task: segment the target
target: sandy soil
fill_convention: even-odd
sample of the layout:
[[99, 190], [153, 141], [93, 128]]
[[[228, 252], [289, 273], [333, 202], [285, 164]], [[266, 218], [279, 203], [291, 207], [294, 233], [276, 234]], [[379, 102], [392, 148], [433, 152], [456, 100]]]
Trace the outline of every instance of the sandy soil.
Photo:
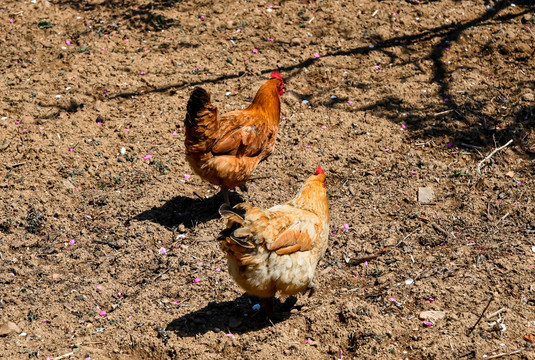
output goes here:
[[[221, 1], [121, 0], [4, 0], [0, 6], [0, 53], [2, 61], [0, 119], [0, 326], [10, 320], [20, 328], [0, 339], [0, 358], [11, 359], [137, 359], [373, 359], [481, 359], [521, 349], [503, 359], [533, 359], [535, 354], [525, 336], [535, 332], [535, 72], [535, 7], [531, 1], [318, 1]], [[332, 218], [329, 250], [317, 268], [316, 295], [279, 300], [271, 317], [251, 307], [260, 301], [247, 295], [230, 279], [216, 236], [224, 225], [216, 213], [222, 198], [217, 189], [196, 177], [185, 161], [183, 139], [185, 106], [193, 85], [209, 89], [220, 112], [244, 107], [273, 70], [279, 70], [287, 83], [275, 153], [257, 168], [248, 193], [234, 192], [232, 202], [246, 201], [265, 208], [288, 200], [319, 163], [326, 170]], [[429, 309], [446, 315], [427, 326], [418, 316]], [[432, 187], [435, 197], [429, 205], [418, 202], [418, 189]], [[480, 160], [512, 139], [511, 143], [483, 163], [478, 173]], [[365, 264], [354, 260], [388, 250]]]

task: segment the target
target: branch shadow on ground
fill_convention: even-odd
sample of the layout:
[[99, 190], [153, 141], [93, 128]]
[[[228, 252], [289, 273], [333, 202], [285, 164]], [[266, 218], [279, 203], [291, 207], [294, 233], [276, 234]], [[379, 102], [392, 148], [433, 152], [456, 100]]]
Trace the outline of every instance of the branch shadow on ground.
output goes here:
[[[395, 123], [402, 121], [399, 114], [420, 112], [419, 116], [413, 115], [408, 119], [412, 126], [412, 133], [416, 136], [430, 137], [447, 136], [459, 141], [473, 141], [476, 146], [486, 146], [495, 140], [491, 136], [497, 134], [497, 124], [501, 125], [499, 136], [522, 138], [532, 125], [535, 106], [511, 109], [496, 116], [489, 116], [485, 111], [485, 102], [492, 101], [500, 91], [489, 86], [489, 94], [470, 93], [472, 98], [476, 95], [482, 95], [486, 101], [478, 101], [468, 98], [457, 101], [449, 77], [453, 74], [446, 66], [444, 62], [446, 48], [452, 46], [466, 30], [514, 20], [531, 12], [535, 6], [532, 0], [514, 0], [515, 6], [524, 9], [516, 13], [500, 14], [512, 5], [512, 0], [495, 1], [494, 7], [489, 7], [479, 16], [472, 19], [435, 26], [413, 34], [383, 38], [377, 36], [370, 40], [373, 45], [361, 46], [349, 49], [342, 49], [333, 47], [319, 58], [312, 57], [291, 65], [261, 70], [260, 75], [266, 75], [275, 70], [282, 72], [287, 82], [298, 75], [308, 67], [330, 57], [351, 56], [367, 56], [375, 52], [385, 54], [393, 63], [398, 57], [389, 49], [416, 46], [425, 49], [412, 57], [410, 62], [418, 66], [419, 61], [430, 60], [433, 66], [429, 75], [431, 82], [439, 86], [435, 95], [438, 101], [431, 108], [421, 109], [417, 103], [403, 103], [403, 100], [386, 97], [374, 103], [361, 106], [357, 111], [367, 111]], [[190, 86], [201, 86], [207, 84], [214, 84], [250, 75], [246, 70], [231, 74], [226, 74], [210, 78], [201, 78], [195, 81], [183, 81], [161, 87], [143, 90], [145, 94], [169, 92], [172, 97], [177, 90]], [[175, 6], [186, 6], [185, 3], [168, 0], [159, 0], [147, 5], [145, 11], [163, 10]], [[133, 5], [132, 0], [106, 0], [99, 6], [118, 7], [125, 11], [132, 11], [128, 7]], [[132, 91], [109, 96], [108, 100], [119, 98], [127, 99], [141, 95], [140, 91]], [[58, 0], [58, 4], [67, 4], [80, 7], [81, 1], [67, 0]], [[463, 122], [467, 129], [463, 132], [456, 131], [454, 124], [459, 121]], [[320, 105], [330, 107], [338, 105], [339, 100], [328, 102], [316, 101]], [[435, 126], [436, 120], [433, 116], [437, 113], [445, 113], [440, 119], [441, 126]], [[297, 98], [311, 100], [311, 96], [296, 93]], [[526, 64], [530, 58], [525, 56], [515, 60]], [[135, 18], [123, 17], [133, 25]], [[280, 47], [286, 47], [290, 44], [280, 42]], [[399, 62], [393, 66], [407, 65]], [[405, 77], [417, 76], [416, 72]], [[419, 72], [426, 72], [420, 68]]]
[[252, 306], [255, 304], [262, 304], [262, 300], [253, 296], [244, 294], [239, 297], [231, 301], [219, 302], [212, 302], [203, 308], [185, 315], [172, 321], [167, 325], [166, 330], [173, 331], [180, 336], [190, 337], [203, 334], [209, 331], [224, 331], [228, 333], [234, 333], [241, 334], [262, 329], [283, 321], [289, 318], [291, 310], [297, 302], [297, 297], [288, 297], [285, 302], [281, 302], [278, 298], [274, 298], [273, 311], [268, 318], [266, 314], [262, 309], [253, 311]]
[[[139, 221], [148, 220], [169, 228], [175, 228], [182, 224], [188, 229], [196, 227], [199, 223], [204, 223], [219, 217], [218, 209], [224, 201], [222, 194], [219, 193], [209, 198], [201, 198], [199, 197], [191, 198], [183, 196], [176, 196], [161, 206], [156, 206], [137, 215], [132, 218]], [[231, 204], [235, 204], [243, 202], [243, 198], [239, 194], [234, 191], [230, 191], [229, 195]]]
[[162, 30], [176, 26], [180, 26], [175, 19], [167, 18], [162, 12], [168, 9], [176, 6], [182, 4], [182, 0], [153, 0], [149, 4], [141, 5], [135, 1], [129, 0], [105, 0], [99, 3], [95, 3], [84, 0], [57, 0], [49, 2], [59, 5], [64, 5], [84, 12], [97, 11], [102, 8], [109, 9], [115, 9], [117, 14], [114, 18], [114, 22], [109, 24], [95, 24], [95, 30], [105, 32], [113, 32], [117, 23], [123, 23], [131, 28], [138, 28], [142, 27], [146, 30]]

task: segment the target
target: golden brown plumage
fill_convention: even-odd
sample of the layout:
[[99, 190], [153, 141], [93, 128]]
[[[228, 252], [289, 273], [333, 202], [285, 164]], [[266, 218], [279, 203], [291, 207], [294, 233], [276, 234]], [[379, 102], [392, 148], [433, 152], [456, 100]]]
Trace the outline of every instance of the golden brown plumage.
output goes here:
[[188, 102], [185, 123], [185, 135], [186, 158], [195, 173], [208, 182], [221, 187], [225, 196], [225, 202], [229, 204], [227, 190], [245, 184], [260, 161], [265, 160], [274, 149], [280, 116], [280, 97], [283, 92], [284, 83], [281, 76], [278, 72], [273, 72], [270, 79], [259, 89], [252, 103], [248, 108], [219, 115], [216, 108], [210, 102], [210, 93], [199, 87], [194, 89]]
[[309, 177], [295, 198], [283, 205], [278, 205], [265, 210], [243, 203], [231, 208], [225, 204], [220, 209], [221, 215], [228, 220], [227, 230], [223, 231], [220, 237], [222, 249], [227, 255], [229, 272], [234, 279], [246, 292], [261, 297], [273, 297], [277, 291], [284, 295], [294, 295], [312, 288], [315, 268], [318, 262], [324, 254], [327, 246], [329, 229], [329, 210], [325, 183], [326, 176], [319, 166], [316, 174]]

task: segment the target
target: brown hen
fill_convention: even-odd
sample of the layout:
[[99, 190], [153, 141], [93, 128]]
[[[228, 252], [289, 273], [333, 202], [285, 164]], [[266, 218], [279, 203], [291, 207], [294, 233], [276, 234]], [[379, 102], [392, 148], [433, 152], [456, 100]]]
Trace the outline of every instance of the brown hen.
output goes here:
[[194, 89], [188, 102], [185, 123], [185, 136], [186, 158], [195, 173], [208, 182], [221, 187], [226, 204], [230, 204], [227, 190], [245, 184], [257, 166], [259, 162], [265, 160], [273, 151], [275, 144], [280, 115], [280, 97], [284, 91], [284, 83], [281, 76], [278, 72], [273, 72], [270, 79], [259, 89], [252, 103], [246, 109], [234, 111], [219, 115], [217, 109], [210, 103], [211, 94], [199, 87]]

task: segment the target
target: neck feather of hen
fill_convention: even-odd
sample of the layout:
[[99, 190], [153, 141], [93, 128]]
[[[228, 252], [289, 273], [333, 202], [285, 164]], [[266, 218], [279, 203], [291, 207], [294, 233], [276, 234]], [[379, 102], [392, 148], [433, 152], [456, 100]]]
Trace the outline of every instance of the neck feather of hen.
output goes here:
[[302, 187], [294, 199], [289, 202], [289, 204], [301, 209], [310, 211], [316, 214], [322, 218], [329, 216], [329, 210], [326, 192], [323, 182], [316, 180], [312, 181], [308, 180]]
[[259, 111], [263, 112], [270, 119], [276, 120], [278, 122], [280, 115], [280, 96], [277, 89], [277, 81], [270, 80], [265, 83], [258, 91], [252, 103], [248, 108], [248, 110]]

